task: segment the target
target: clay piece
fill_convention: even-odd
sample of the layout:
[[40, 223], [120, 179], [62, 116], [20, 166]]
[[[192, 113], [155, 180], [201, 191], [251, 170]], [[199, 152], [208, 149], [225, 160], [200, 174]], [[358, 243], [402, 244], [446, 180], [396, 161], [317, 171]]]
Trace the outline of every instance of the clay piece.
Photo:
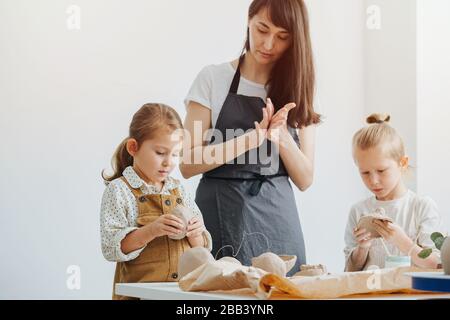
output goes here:
[[233, 257], [227, 256], [221, 258], [217, 261], [230, 262], [228, 263], [233, 263], [237, 264], [242, 265], [242, 263], [240, 261]]
[[263, 270], [267, 272], [276, 274], [281, 277], [285, 277], [287, 273], [295, 264], [296, 256], [279, 256], [271, 252], [267, 252], [257, 257], [252, 258], [252, 266]]
[[376, 231], [374, 223], [375, 220], [378, 220], [392, 222], [394, 221], [389, 217], [385, 215], [385, 211], [383, 208], [379, 208], [373, 213], [372, 213], [362, 216], [359, 220], [357, 225], [358, 229], [362, 229], [362, 228], [366, 229], [367, 232], [370, 232], [373, 238], [378, 238], [382, 236]]
[[316, 265], [301, 265], [300, 269], [301, 271], [296, 273], [294, 276], [317, 276], [326, 275], [327, 273], [327, 269], [324, 265], [320, 264]]
[[187, 227], [189, 222], [195, 215], [192, 211], [192, 210], [186, 207], [181, 205], [177, 205], [171, 212], [172, 215], [174, 215], [182, 220], [184, 225], [184, 229], [182, 233], [175, 235], [173, 235], [167, 236], [171, 239], [175, 240], [179, 240], [183, 239], [186, 235], [187, 231]]

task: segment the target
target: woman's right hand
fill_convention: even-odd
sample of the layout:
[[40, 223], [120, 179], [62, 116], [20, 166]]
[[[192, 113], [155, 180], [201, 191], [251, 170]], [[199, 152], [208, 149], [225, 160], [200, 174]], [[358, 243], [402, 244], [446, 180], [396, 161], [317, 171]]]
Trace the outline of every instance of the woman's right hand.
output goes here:
[[185, 230], [185, 226], [182, 220], [174, 215], [170, 214], [164, 214], [157, 219], [153, 222], [147, 225], [150, 232], [154, 238], [163, 236], [167, 235], [168, 236], [175, 236], [179, 234]]
[[259, 147], [267, 137], [268, 127], [269, 129], [270, 122], [274, 114], [274, 108], [269, 98], [268, 97], [266, 104], [266, 108], [265, 106], [262, 110], [263, 114], [263, 119], [258, 123], [256, 120], [254, 123], [255, 127], [255, 131], [257, 139], [257, 146]]
[[367, 230], [363, 228], [362, 229], [356, 228], [355, 228], [353, 232], [354, 235], [359, 247], [362, 248], [366, 249], [371, 247], [373, 239], [371, 233], [369, 232], [367, 232]]

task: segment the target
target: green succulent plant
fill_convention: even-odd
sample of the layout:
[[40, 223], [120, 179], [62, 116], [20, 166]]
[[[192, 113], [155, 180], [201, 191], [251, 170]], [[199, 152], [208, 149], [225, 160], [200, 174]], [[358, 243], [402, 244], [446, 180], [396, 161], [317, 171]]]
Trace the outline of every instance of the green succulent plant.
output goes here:
[[[441, 250], [441, 248], [444, 242], [447, 237], [438, 232], [433, 232], [430, 237], [433, 242], [438, 250]], [[428, 258], [431, 254], [433, 250], [432, 248], [424, 248], [417, 256], [423, 259], [424, 259]]]

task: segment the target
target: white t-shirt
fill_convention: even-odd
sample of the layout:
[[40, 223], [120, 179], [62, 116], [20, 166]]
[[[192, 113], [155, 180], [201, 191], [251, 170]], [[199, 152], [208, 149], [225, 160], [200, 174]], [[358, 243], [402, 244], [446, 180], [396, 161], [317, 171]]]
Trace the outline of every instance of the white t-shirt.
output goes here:
[[[215, 127], [219, 113], [228, 94], [236, 70], [229, 61], [218, 65], [210, 65], [203, 68], [199, 73], [193, 83], [184, 101], [186, 108], [191, 101], [196, 102], [210, 109], [211, 111], [211, 119], [213, 128]], [[241, 76], [237, 94], [249, 96], [260, 97], [265, 101], [267, 96], [267, 92], [264, 85], [253, 82], [246, 79]]]
[[[345, 233], [345, 245], [344, 254], [347, 262], [353, 250], [358, 246], [353, 232], [361, 216], [375, 212], [375, 208], [383, 208], [387, 216], [393, 219], [396, 224], [400, 226], [413, 241], [417, 239], [416, 243], [420, 246], [434, 248], [434, 244], [429, 236], [434, 232], [440, 232], [442, 227], [442, 221], [435, 203], [431, 198], [418, 196], [413, 191], [410, 190], [401, 198], [389, 201], [379, 201], [373, 196], [356, 204], [351, 208]], [[376, 238], [372, 243], [366, 263], [363, 269], [365, 270], [374, 265], [383, 268], [386, 253], [380, 238]], [[396, 247], [385, 241], [384, 241], [388, 249], [392, 255], [407, 255], [408, 253], [402, 252]], [[434, 251], [439, 254], [439, 251]]]

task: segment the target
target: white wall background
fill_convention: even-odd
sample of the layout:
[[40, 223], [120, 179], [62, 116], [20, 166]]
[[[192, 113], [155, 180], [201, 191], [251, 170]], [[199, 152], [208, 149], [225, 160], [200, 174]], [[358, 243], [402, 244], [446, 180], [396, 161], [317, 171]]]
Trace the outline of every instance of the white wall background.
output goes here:
[[[404, 140], [407, 153], [410, 158], [410, 164], [413, 168], [417, 168], [417, 115], [416, 92], [416, 0], [365, 0], [369, 18], [376, 14], [374, 10], [379, 10], [380, 18], [379, 29], [373, 27], [371, 18], [364, 34], [365, 46], [365, 116], [374, 113], [389, 113], [391, 117], [391, 123], [398, 131]], [[411, 189], [416, 190], [417, 184], [415, 170], [412, 170], [411, 174], [406, 181]]]
[[[145, 102], [160, 101], [173, 105], [184, 118], [183, 98], [198, 71], [205, 65], [231, 60], [237, 56], [243, 44], [249, 0], [204, 0], [190, 1], [178, 0], [125, 2], [117, 0], [48, 0], [44, 1], [0, 0], [0, 121], [2, 178], [0, 182], [0, 298], [38, 299], [110, 299], [114, 265], [104, 260], [100, 251], [99, 228], [99, 207], [104, 187], [100, 175], [102, 169], [107, 168], [116, 145], [125, 137], [132, 114]], [[367, 57], [366, 4], [359, 0], [307, 0], [311, 18], [311, 25], [318, 77], [318, 101], [325, 118], [317, 133], [315, 181], [312, 187], [304, 193], [296, 193], [307, 249], [308, 263], [325, 263], [331, 271], [341, 271], [343, 267], [343, 234], [350, 205], [367, 195], [353, 163], [350, 142], [353, 133], [363, 125], [368, 100], [366, 94], [377, 92], [376, 79], [369, 78], [366, 70], [375, 70]], [[72, 3], [81, 7], [81, 30], [68, 30], [66, 26], [67, 9]], [[81, 290], [69, 290], [66, 285], [69, 265], [78, 265], [81, 271]], [[446, 204], [445, 189], [439, 184], [423, 183], [423, 189]], [[437, 171], [419, 173], [424, 175], [441, 173], [431, 157], [425, 165]], [[193, 195], [199, 178], [194, 178], [184, 183]], [[395, 100], [405, 96], [408, 89], [388, 92]], [[422, 121], [419, 127], [434, 137], [430, 122]], [[424, 100], [436, 93], [434, 87], [422, 91]], [[434, 98], [435, 109], [443, 108], [440, 99]], [[393, 113], [398, 104], [394, 102], [387, 111]], [[432, 28], [422, 38], [432, 38]], [[434, 49], [427, 53], [432, 59]], [[412, 130], [410, 141], [415, 144]], [[435, 72], [440, 72], [437, 60]], [[399, 121], [399, 126], [410, 128]], [[427, 139], [426, 148], [432, 148]]]
[[450, 173], [446, 167], [450, 162], [450, 92], [449, 88], [450, 80], [450, 43], [447, 41], [450, 29], [450, 20], [448, 16], [450, 9], [450, 2], [445, 0], [417, 0], [417, 104], [417, 120], [418, 132], [417, 136], [418, 164], [417, 172], [418, 180], [418, 192], [431, 195], [441, 209], [445, 230], [450, 231], [450, 219], [449, 212], [450, 208], [449, 189]]
[[305, 238], [308, 263], [323, 263], [332, 271], [342, 271], [344, 267], [343, 249], [344, 245], [343, 237], [349, 209], [352, 204], [366, 195], [357, 171], [354, 166], [351, 154], [351, 136], [363, 125], [364, 109], [364, 46], [363, 37], [365, 21], [364, 6], [360, 0], [345, 0], [340, 1], [330, 0], [311, 0], [306, 2], [309, 9], [318, 80], [317, 97], [318, 108], [324, 116], [324, 122], [317, 130], [316, 148], [315, 179], [313, 185], [304, 193], [296, 192], [298, 208]]

